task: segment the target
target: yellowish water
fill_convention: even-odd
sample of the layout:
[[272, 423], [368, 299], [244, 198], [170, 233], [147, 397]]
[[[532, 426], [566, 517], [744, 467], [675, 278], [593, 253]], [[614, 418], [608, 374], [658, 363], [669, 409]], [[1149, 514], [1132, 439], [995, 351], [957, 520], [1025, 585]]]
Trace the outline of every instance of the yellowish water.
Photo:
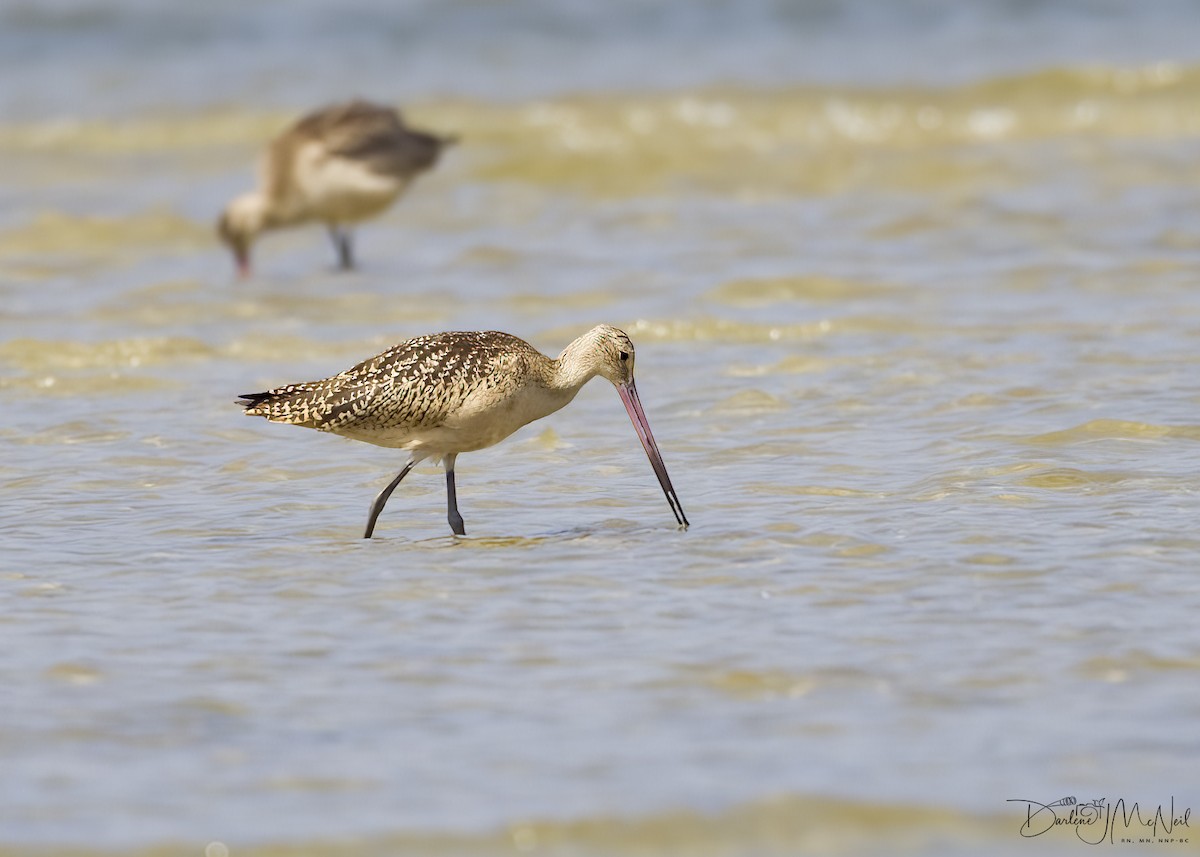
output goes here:
[[[893, 854], [920, 853], [934, 841], [963, 849], [973, 849], [1013, 830], [996, 818], [963, 816], [913, 805], [865, 806], [835, 800], [788, 797], [765, 800], [709, 815], [677, 810], [645, 818], [606, 817], [564, 822], [523, 821], [483, 835], [443, 835], [415, 833], [361, 841], [331, 841], [301, 845], [277, 844], [232, 847], [218, 839], [204, 844], [208, 853], [233, 853], [255, 857], [296, 857], [317, 853], [334, 857], [364, 857], [383, 854], [480, 855], [539, 853], [567, 853], [584, 856], [597, 855], [693, 854], [698, 855], [793, 855], [798, 853], [855, 854], [885, 841]], [[294, 781], [277, 784], [279, 788], [318, 793], [361, 787], [349, 782]], [[62, 857], [90, 857], [97, 852], [87, 849], [9, 851], [0, 847], [0, 857], [40, 857], [47, 852]], [[197, 852], [194, 844], [155, 846], [129, 853], [129, 857], [164, 857]]]
[[[0, 124], [0, 180], [11, 203], [0, 216], [0, 572], [2, 660], [0, 855], [199, 854], [219, 845], [235, 855], [986, 853], [1084, 847], [1063, 830], [1024, 842], [1014, 799], [1095, 798], [1200, 805], [1193, 729], [1200, 707], [1197, 554], [1200, 207], [1200, 65], [1160, 61], [1053, 66], [950, 83], [621, 86], [540, 95], [420, 97], [407, 106], [413, 124], [461, 134], [464, 142], [395, 209], [359, 235], [360, 273], [339, 275], [319, 228], [280, 233], [261, 242], [255, 279], [237, 283], [211, 232], [220, 204], [250, 182], [257, 149], [293, 112], [246, 102], [17, 119]], [[326, 376], [409, 336], [441, 329], [503, 328], [552, 353], [598, 321], [621, 325], [638, 344], [639, 390], [692, 528], [678, 533], [615, 395], [597, 380], [561, 413], [457, 464], [459, 499], [469, 536], [448, 536], [440, 471], [422, 467], [394, 494], [371, 543], [358, 539], [370, 500], [403, 463], [392, 452], [242, 417], [232, 401], [239, 393]]]
[[[854, 189], [961, 192], [1020, 183], [1000, 148], [989, 152], [987, 144], [1027, 144], [1049, 140], [1075, 145], [1074, 156], [1085, 161], [1101, 156], [1099, 142], [1172, 140], [1200, 133], [1200, 116], [1181, 107], [1200, 97], [1200, 68], [1162, 61], [1139, 67], [1057, 69], [959, 86], [874, 89], [783, 88], [759, 89], [715, 88], [641, 95], [630, 92], [564, 96], [513, 105], [461, 100], [415, 103], [406, 113], [414, 124], [453, 130], [470, 143], [458, 151], [473, 179], [529, 183], [607, 197], [685, 190], [776, 195], [841, 193]], [[123, 120], [47, 121], [10, 125], [0, 130], [0, 148], [57, 173], [71, 157], [116, 159], [171, 154], [199, 170], [214, 170], [229, 153], [251, 151], [293, 117], [286, 113], [225, 109]], [[73, 231], [76, 242], [137, 235], [139, 223], [124, 227], [63, 220], [31, 227], [28, 240], [54, 240], [56, 229]], [[151, 241], [194, 239], [193, 229], [158, 215], [139, 225]], [[1122, 161], [1113, 180], [1151, 175], [1165, 163]], [[970, 157], [953, 157], [961, 148], [970, 148]], [[6, 250], [20, 239], [9, 236]]]

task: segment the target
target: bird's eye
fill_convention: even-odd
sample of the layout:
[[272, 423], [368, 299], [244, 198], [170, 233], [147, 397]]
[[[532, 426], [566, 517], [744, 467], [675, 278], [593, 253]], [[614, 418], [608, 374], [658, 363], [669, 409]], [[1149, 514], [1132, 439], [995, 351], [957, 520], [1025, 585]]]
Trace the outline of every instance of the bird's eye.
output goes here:
[[619, 356], [621, 361], [627, 361], [629, 358], [629, 352], [621, 351]]

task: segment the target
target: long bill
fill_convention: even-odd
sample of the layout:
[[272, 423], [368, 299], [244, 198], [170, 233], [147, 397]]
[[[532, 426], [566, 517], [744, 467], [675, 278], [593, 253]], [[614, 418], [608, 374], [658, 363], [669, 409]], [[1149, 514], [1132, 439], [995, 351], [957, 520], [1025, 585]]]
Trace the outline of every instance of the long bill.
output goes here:
[[666, 497], [679, 524], [685, 528], [689, 525], [677, 495], [668, 476], [663, 460], [652, 434], [632, 377], [626, 384], [617, 385], [617, 391], [628, 413]]
[[248, 279], [251, 275], [251, 268], [249, 252], [249, 248], [239, 246], [234, 249], [233, 253], [238, 277], [243, 280]]

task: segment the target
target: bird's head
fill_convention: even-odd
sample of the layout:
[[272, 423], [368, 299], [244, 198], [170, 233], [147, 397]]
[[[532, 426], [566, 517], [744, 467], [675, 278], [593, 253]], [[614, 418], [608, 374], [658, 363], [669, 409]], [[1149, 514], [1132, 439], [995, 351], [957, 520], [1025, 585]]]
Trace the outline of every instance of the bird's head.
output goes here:
[[688, 522], [668, 475], [661, 455], [649, 426], [634, 380], [635, 351], [632, 341], [623, 331], [608, 325], [599, 325], [576, 341], [582, 343], [589, 370], [609, 380], [616, 388], [680, 527], [687, 528]]
[[265, 202], [260, 194], [248, 193], [237, 197], [230, 202], [221, 214], [217, 224], [217, 232], [220, 239], [232, 252], [240, 277], [248, 276], [250, 272], [250, 248], [255, 238], [264, 228], [266, 220], [266, 209]]
[[630, 385], [634, 377], [635, 350], [632, 341], [623, 331], [609, 325], [597, 325], [586, 336], [589, 341], [589, 351], [595, 363], [596, 374], [600, 375], [619, 387]]

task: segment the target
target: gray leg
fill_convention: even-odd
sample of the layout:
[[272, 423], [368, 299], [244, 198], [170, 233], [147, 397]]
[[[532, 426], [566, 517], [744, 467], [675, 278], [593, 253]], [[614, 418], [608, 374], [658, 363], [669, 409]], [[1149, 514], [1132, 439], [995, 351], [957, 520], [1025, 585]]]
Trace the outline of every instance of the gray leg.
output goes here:
[[353, 270], [355, 266], [353, 257], [352, 234], [348, 228], [334, 224], [330, 224], [328, 229], [338, 255], [339, 265], [340, 270]]
[[456, 455], [447, 455], [444, 460], [446, 472], [448, 520], [453, 533], [457, 535], [465, 535], [464, 521], [459, 512], [457, 507], [454, 468]]
[[367, 539], [371, 538], [377, 519], [394, 490], [413, 467], [417, 464], [417, 460], [410, 460], [392, 482], [380, 492], [371, 505], [368, 523], [363, 537]]

